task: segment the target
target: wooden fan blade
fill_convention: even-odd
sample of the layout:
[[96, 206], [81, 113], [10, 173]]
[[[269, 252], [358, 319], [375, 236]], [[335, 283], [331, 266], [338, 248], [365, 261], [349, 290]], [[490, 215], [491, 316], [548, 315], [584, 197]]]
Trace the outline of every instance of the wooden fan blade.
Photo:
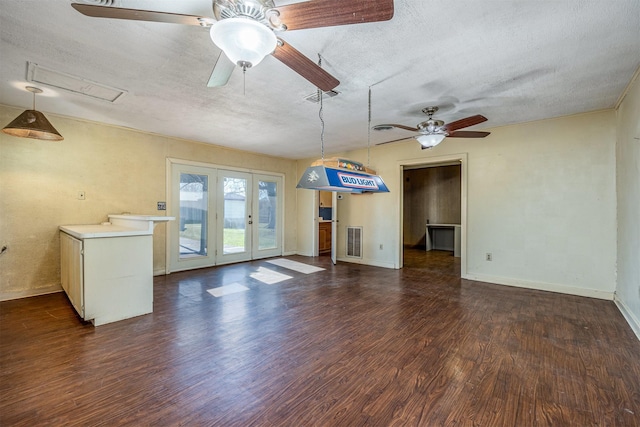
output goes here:
[[212, 71], [211, 75], [207, 84], [208, 87], [220, 87], [226, 85], [232, 73], [235, 68], [235, 64], [229, 60], [227, 56], [222, 52], [221, 52]]
[[383, 145], [396, 142], [403, 141], [410, 139], [414, 139], [415, 138], [410, 136], [408, 137], [402, 138], [389, 141], [378, 143], [375, 145]]
[[443, 129], [450, 133], [458, 129], [459, 129], [471, 126], [487, 121], [487, 118], [481, 115], [473, 116], [458, 120], [444, 125], [442, 128]]
[[320, 89], [324, 91], [328, 91], [333, 89], [340, 84], [340, 82], [314, 62], [312, 61], [290, 45], [282, 40], [278, 38], [278, 45], [272, 55], [277, 59], [299, 74]]
[[483, 138], [491, 134], [489, 133], [491, 132], [473, 131], [456, 131], [458, 132], [453, 132], [449, 133], [448, 137], [457, 138]]
[[414, 132], [418, 132], [418, 128], [415, 128], [399, 124], [381, 124], [379, 125], [375, 125], [372, 129], [379, 131], [383, 131], [387, 130], [392, 127], [406, 130]]
[[380, 0], [376, 1], [368, 0], [313, 0], [284, 6], [276, 8], [280, 13], [279, 20], [286, 25], [288, 30], [293, 30], [334, 26], [390, 20], [394, 14], [394, 0]]
[[211, 18], [199, 16], [178, 14], [165, 12], [120, 8], [86, 4], [72, 3], [71, 6], [76, 10], [84, 15], [91, 17], [119, 19], [143, 21], [170, 23], [201, 26], [210, 26], [215, 20]]

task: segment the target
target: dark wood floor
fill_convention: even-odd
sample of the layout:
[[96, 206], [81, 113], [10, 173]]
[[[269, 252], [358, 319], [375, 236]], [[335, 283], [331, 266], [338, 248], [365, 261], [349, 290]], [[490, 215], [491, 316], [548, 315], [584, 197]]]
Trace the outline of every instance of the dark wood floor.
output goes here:
[[[332, 266], [327, 257], [291, 259], [324, 267], [326, 271], [306, 275], [258, 261], [155, 278], [154, 313], [96, 328], [80, 321], [63, 293], [0, 303], [0, 425], [5, 426], [180, 426], [640, 426], [640, 344], [612, 302], [466, 281], [459, 278], [459, 261], [446, 252], [409, 251], [403, 271], [346, 264]], [[290, 280], [268, 286], [248, 277], [250, 273], [262, 266], [293, 276]], [[251, 288], [246, 292], [215, 298], [206, 289], [237, 282]]]

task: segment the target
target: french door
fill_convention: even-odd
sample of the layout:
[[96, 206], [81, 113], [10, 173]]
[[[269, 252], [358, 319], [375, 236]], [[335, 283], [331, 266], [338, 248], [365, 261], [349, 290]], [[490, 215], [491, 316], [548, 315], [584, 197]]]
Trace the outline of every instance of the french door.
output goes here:
[[216, 224], [215, 219], [217, 170], [208, 168], [174, 164], [171, 171], [171, 189], [170, 212], [176, 219], [169, 222], [170, 238], [170, 271], [178, 271], [215, 265], [216, 261]]
[[171, 164], [171, 215], [177, 218], [170, 223], [169, 271], [177, 271], [282, 255], [282, 177], [208, 167], [179, 164]]
[[251, 197], [252, 193], [252, 177], [250, 173], [242, 172], [218, 170], [218, 184], [219, 192], [217, 213], [218, 219], [218, 251], [217, 264], [236, 262], [250, 260], [251, 256], [252, 237], [251, 232], [253, 221]]

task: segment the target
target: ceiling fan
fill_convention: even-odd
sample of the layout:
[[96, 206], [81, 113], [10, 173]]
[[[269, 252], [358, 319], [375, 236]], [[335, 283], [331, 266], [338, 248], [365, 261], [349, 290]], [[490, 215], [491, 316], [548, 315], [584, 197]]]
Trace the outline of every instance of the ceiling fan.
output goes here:
[[[373, 127], [374, 130], [381, 131], [397, 128], [420, 133], [414, 137], [421, 145], [423, 149], [431, 148], [439, 144], [445, 137], [466, 138], [483, 138], [489, 135], [491, 132], [473, 131], [458, 131], [461, 129], [487, 121], [487, 118], [481, 115], [470, 116], [447, 124], [440, 120], [433, 119], [433, 115], [439, 110], [438, 106], [428, 107], [421, 110], [429, 117], [426, 121], [419, 123], [415, 129], [411, 127], [398, 124], [381, 124]], [[407, 139], [403, 138], [376, 144], [380, 145]]]
[[340, 82], [314, 62], [277, 36], [275, 32], [353, 24], [390, 20], [394, 13], [394, 0], [314, 0], [276, 7], [273, 0], [213, 0], [213, 10], [215, 19], [207, 17], [155, 11], [131, 9], [78, 3], [72, 3], [73, 9], [87, 16], [93, 17], [171, 23], [201, 26], [210, 29], [211, 38], [222, 51], [215, 65], [207, 86], [214, 87], [226, 85], [236, 65], [244, 70], [257, 65], [266, 55], [270, 54], [322, 90], [328, 91], [336, 87]]

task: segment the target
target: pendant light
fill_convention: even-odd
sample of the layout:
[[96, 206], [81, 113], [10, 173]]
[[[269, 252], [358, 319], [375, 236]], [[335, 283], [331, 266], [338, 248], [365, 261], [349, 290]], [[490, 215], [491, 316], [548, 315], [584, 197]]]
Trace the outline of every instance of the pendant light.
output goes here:
[[[360, 163], [350, 160], [338, 158], [324, 159], [324, 137], [325, 125], [323, 115], [323, 91], [318, 88], [318, 97], [320, 105], [319, 116], [321, 124], [321, 159], [314, 162], [307, 168], [295, 188], [336, 192], [345, 192], [355, 194], [389, 192], [381, 177], [372, 170]], [[322, 66], [322, 59], [319, 54], [318, 66]], [[371, 106], [371, 99], [369, 94], [369, 113]], [[369, 118], [369, 129], [370, 127], [370, 116]]]
[[55, 129], [42, 113], [35, 109], [35, 94], [42, 93], [41, 89], [31, 86], [27, 86], [26, 90], [33, 93], [33, 110], [26, 110], [10, 123], [2, 129], [3, 132], [12, 136], [54, 141], [59, 141], [64, 139], [62, 135]]

